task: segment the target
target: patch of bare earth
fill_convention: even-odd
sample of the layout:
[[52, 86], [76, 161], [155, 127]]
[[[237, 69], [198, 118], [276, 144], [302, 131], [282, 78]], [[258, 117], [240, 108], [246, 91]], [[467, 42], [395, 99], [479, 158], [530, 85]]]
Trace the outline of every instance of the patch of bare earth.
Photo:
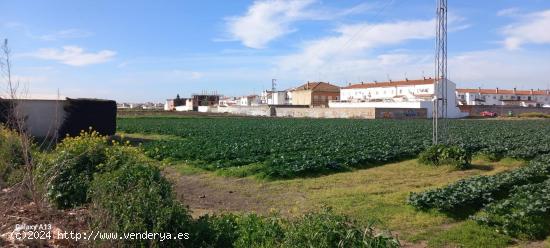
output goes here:
[[[87, 224], [88, 214], [86, 209], [75, 209], [63, 211], [54, 209], [48, 206], [40, 207], [35, 204], [30, 200], [22, 196], [12, 188], [8, 188], [0, 190], [0, 247], [82, 247], [83, 243], [68, 239], [60, 239], [60, 233], [83, 232], [87, 230], [88, 226]], [[42, 225], [42, 230], [30, 231], [21, 228], [21, 226], [31, 226]], [[39, 237], [39, 239], [17, 239], [17, 237], [22, 237], [27, 236]], [[50, 234], [50, 239], [45, 235], [48, 231]]]
[[174, 191], [177, 192], [177, 199], [187, 205], [192, 212], [193, 218], [207, 214], [215, 214], [227, 212], [241, 212], [243, 213], [252, 212], [260, 214], [267, 214], [274, 210], [284, 215], [288, 214], [288, 212], [283, 212], [284, 209], [275, 209], [274, 206], [279, 206], [288, 204], [290, 206], [306, 201], [305, 194], [298, 192], [286, 192], [278, 190], [274, 190], [270, 185], [247, 178], [233, 178], [218, 176], [207, 174], [182, 175], [173, 168], [167, 167], [164, 171], [165, 176], [173, 183]]

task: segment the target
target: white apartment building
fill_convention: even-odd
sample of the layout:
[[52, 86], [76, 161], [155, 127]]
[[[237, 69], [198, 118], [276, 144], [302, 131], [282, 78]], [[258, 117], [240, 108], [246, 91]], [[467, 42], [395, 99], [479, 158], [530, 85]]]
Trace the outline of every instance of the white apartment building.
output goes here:
[[[419, 80], [410, 80], [367, 83], [360, 83], [341, 88], [340, 93], [340, 101], [331, 101], [328, 107], [335, 108], [426, 108], [428, 113], [428, 117], [432, 117], [433, 101], [437, 98], [441, 98], [442, 92], [436, 94], [435, 80], [431, 78], [424, 78]], [[448, 108], [447, 112], [450, 118], [456, 118], [463, 117], [465, 114], [461, 112], [457, 106], [456, 95], [456, 86], [452, 81], [448, 80], [447, 88]]]
[[497, 89], [486, 89], [479, 88], [475, 89], [457, 89], [456, 93], [458, 101], [460, 105], [506, 105], [511, 106], [534, 107], [550, 107], [550, 90], [521, 90], [513, 89], [511, 90], [495, 88]]

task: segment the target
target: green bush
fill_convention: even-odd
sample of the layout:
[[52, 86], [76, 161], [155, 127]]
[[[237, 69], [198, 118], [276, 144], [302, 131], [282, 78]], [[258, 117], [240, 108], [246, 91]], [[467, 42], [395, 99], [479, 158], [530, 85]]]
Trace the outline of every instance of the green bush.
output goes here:
[[446, 165], [451, 165], [459, 169], [466, 169], [471, 167], [472, 154], [466, 151], [465, 149], [458, 146], [453, 146], [438, 144], [429, 147], [419, 155], [419, 162], [423, 164], [435, 166]]
[[69, 208], [78, 206], [89, 201], [87, 194], [88, 189], [94, 174], [99, 171], [98, 166], [106, 161], [106, 150], [109, 145], [107, 138], [102, 136], [97, 133], [93, 132], [82, 132], [80, 136], [74, 137], [67, 137], [59, 144], [51, 154], [44, 155], [39, 162], [39, 174], [45, 185], [48, 198], [59, 208]]
[[[191, 218], [186, 209], [174, 200], [170, 184], [161, 174], [157, 167], [139, 163], [137, 164], [127, 164], [116, 170], [97, 175], [90, 186], [89, 195], [92, 200], [91, 207], [92, 225], [95, 229], [121, 233], [141, 233], [145, 232], [168, 233], [175, 236], [179, 233], [191, 233]], [[167, 240], [163, 241], [157, 240], [142, 239], [140, 240], [123, 240], [119, 245], [129, 246], [156, 247], [179, 247], [190, 244], [188, 240]]]
[[0, 189], [2, 186], [3, 182], [7, 183], [8, 187], [20, 181], [22, 172], [21, 167], [24, 163], [22, 155], [23, 155], [20, 139], [16, 133], [0, 125]]

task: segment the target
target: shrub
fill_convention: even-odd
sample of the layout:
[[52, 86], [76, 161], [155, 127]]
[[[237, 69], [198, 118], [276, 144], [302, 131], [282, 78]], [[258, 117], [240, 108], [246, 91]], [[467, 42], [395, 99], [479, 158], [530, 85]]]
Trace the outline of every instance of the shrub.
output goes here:
[[0, 125], [0, 189], [2, 186], [2, 182], [7, 182], [8, 186], [10, 186], [20, 181], [21, 177], [21, 166], [24, 162], [22, 156], [23, 155], [20, 141], [18, 135], [14, 132]]
[[[161, 174], [159, 169], [152, 165], [139, 164], [128, 164], [116, 170], [98, 175], [93, 181], [89, 192], [92, 202], [91, 208], [92, 226], [98, 229], [121, 233], [141, 233], [145, 232], [168, 233], [174, 234], [190, 232], [191, 218], [187, 210], [174, 200], [170, 184]], [[157, 240], [142, 239], [138, 240], [122, 240], [120, 245], [150, 247], [180, 247], [191, 242], [186, 240], [167, 240], [163, 241]]]
[[550, 180], [546, 180], [545, 182], [517, 187], [513, 190], [511, 196], [507, 199], [494, 203], [488, 205], [483, 212], [474, 218], [479, 223], [494, 227], [498, 230], [514, 237], [518, 237], [528, 239], [541, 239], [547, 236], [550, 232]]
[[446, 164], [451, 165], [459, 169], [466, 169], [471, 167], [472, 154], [466, 151], [465, 149], [458, 146], [450, 146], [446, 145], [438, 144], [429, 147], [419, 155], [419, 162], [423, 164], [437, 166]]
[[191, 236], [192, 242], [196, 247], [233, 247], [233, 243], [237, 240], [239, 236], [237, 231], [239, 227], [237, 221], [238, 216], [233, 214], [224, 214], [222, 215], [212, 216], [206, 215], [199, 218], [193, 225]]
[[59, 208], [70, 208], [80, 205], [89, 201], [87, 193], [90, 184], [93, 178], [93, 174], [98, 172], [98, 166], [106, 161], [106, 150], [109, 144], [107, 138], [93, 131], [91, 132], [82, 132], [80, 136], [74, 137], [67, 137], [58, 145], [52, 153], [44, 156], [39, 163], [40, 176], [45, 185], [48, 198]]

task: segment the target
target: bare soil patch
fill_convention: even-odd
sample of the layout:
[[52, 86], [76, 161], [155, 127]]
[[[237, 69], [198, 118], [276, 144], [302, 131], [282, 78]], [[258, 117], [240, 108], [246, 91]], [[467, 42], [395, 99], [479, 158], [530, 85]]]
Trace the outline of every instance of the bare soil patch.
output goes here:
[[[57, 239], [58, 233], [69, 232], [85, 232], [88, 228], [87, 219], [88, 221], [88, 211], [84, 208], [63, 211], [54, 209], [48, 206], [43, 207], [39, 207], [30, 200], [21, 196], [12, 188], [7, 188], [0, 191], [0, 247], [82, 247], [83, 244], [74, 240], [66, 239]], [[39, 240], [29, 240], [31, 239], [19, 240], [15, 239], [13, 233], [17, 225], [47, 225], [51, 224], [51, 239]]]
[[271, 185], [248, 178], [234, 178], [215, 176], [208, 173], [189, 175], [182, 175], [172, 167], [167, 167], [164, 171], [166, 177], [170, 179], [173, 183], [174, 191], [177, 192], [177, 198], [189, 207], [194, 217], [201, 216], [207, 214], [214, 214], [228, 212], [242, 212], [240, 213], [253, 212], [259, 214], [267, 214], [272, 211], [278, 211], [281, 209], [275, 209], [273, 203], [277, 201], [277, 206], [285, 205], [286, 202], [290, 203], [305, 201], [305, 195], [299, 192], [287, 192], [273, 189]]

